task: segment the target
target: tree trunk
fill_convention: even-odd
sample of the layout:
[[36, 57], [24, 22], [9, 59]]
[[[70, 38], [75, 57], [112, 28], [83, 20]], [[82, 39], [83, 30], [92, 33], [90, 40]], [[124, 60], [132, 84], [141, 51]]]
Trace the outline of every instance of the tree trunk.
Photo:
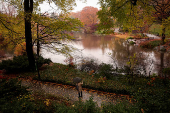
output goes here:
[[31, 30], [31, 20], [33, 8], [33, 0], [24, 0], [24, 7], [25, 21], [25, 32], [26, 46], [26, 50], [29, 63], [29, 66], [31, 70], [35, 70], [35, 61], [33, 53], [32, 37]]
[[162, 44], [164, 44], [165, 36], [165, 28], [163, 28], [162, 31]]

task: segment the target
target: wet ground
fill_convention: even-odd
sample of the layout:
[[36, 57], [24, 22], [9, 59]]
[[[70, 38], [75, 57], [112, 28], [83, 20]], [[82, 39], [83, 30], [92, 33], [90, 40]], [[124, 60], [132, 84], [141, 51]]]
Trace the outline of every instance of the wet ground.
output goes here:
[[[45, 82], [43, 83], [39, 81], [33, 80], [34, 81], [26, 80], [22, 80], [21, 84], [24, 86], [29, 86], [29, 90], [35, 91], [39, 91], [43, 93], [48, 94], [64, 97], [69, 99], [74, 102], [74, 101], [78, 101], [79, 100], [78, 95], [78, 93], [76, 89], [74, 88], [76, 87], [65, 85], [55, 83]], [[83, 95], [82, 100], [84, 101], [89, 100], [90, 97], [93, 96], [93, 101], [96, 102], [99, 107], [101, 107], [101, 104], [103, 103], [107, 104], [105, 103], [116, 103], [117, 99], [123, 98], [124, 97], [128, 98], [128, 95], [117, 95], [113, 93], [102, 92], [100, 91], [88, 89], [85, 89], [84, 87], [83, 91]]]

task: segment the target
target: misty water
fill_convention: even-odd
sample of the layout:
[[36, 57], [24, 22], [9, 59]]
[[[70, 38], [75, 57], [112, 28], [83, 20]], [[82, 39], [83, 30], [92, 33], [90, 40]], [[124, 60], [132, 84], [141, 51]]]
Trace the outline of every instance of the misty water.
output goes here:
[[[169, 62], [169, 54], [168, 52], [164, 53], [159, 51], [153, 50], [149, 50], [140, 48], [137, 44], [135, 45], [131, 45], [124, 39], [119, 38], [114, 36], [107, 35], [103, 35], [85, 34], [79, 32], [75, 32], [77, 33], [74, 33], [75, 40], [74, 40], [67, 42], [63, 42], [78, 49], [71, 53], [73, 55], [74, 61], [75, 64], [79, 64], [83, 59], [88, 60], [92, 59], [96, 62], [100, 64], [101, 63], [107, 63], [111, 64], [115, 67], [122, 68], [127, 65], [128, 60], [129, 61], [130, 56], [134, 56], [135, 53], [138, 61], [138, 64], [135, 64], [135, 70], [139, 70], [141, 74], [147, 75], [155, 73], [157, 74], [161, 72], [162, 67], [168, 67], [170, 63]], [[51, 51], [48, 47], [48, 49], [44, 47], [41, 51], [42, 56], [46, 58], [50, 58], [53, 62], [58, 63], [66, 64], [65, 60], [66, 58], [65, 56]]]

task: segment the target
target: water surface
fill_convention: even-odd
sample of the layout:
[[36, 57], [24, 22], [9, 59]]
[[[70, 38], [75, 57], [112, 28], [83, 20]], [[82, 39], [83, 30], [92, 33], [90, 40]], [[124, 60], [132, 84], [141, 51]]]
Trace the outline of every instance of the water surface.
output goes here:
[[[158, 51], [149, 50], [140, 48], [138, 45], [131, 45], [124, 39], [119, 38], [114, 36], [107, 35], [103, 35], [85, 34], [78, 32], [74, 33], [75, 40], [68, 42], [64, 42], [77, 48], [80, 52], [75, 51], [73, 54], [74, 60], [75, 63], [81, 59], [86, 59], [86, 58], [90, 59], [94, 59], [99, 63], [108, 63], [120, 68], [126, 66], [128, 61], [129, 61], [131, 56], [134, 56], [135, 53], [138, 61], [138, 63], [134, 64], [134, 68], [137, 70], [141, 70], [143, 74], [147, 72], [147, 75], [155, 73], [159, 73], [161, 70], [160, 66], [161, 67], [167, 67], [170, 65], [169, 60], [169, 54], [168, 52], [164, 53], [162, 53]], [[57, 54], [58, 53], [52, 53], [44, 49], [42, 49], [41, 54], [46, 58], [51, 58], [52, 61], [56, 63], [61, 63], [66, 64], [66, 62], [64, 62], [66, 58], [65, 56]]]

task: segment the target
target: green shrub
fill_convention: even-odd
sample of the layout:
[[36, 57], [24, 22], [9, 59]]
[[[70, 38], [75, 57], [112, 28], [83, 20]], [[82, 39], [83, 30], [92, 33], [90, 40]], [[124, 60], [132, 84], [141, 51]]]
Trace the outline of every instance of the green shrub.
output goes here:
[[96, 103], [94, 102], [92, 97], [90, 97], [88, 101], [87, 99], [86, 102], [78, 101], [76, 102], [74, 106], [74, 110], [78, 113], [99, 113], [100, 111], [100, 110]]
[[161, 42], [160, 40], [154, 40], [156, 41], [151, 41], [150, 44], [152, 47], [159, 46]]
[[98, 75], [101, 76], [108, 78], [106, 79], [111, 79], [113, 74], [112, 75], [113, 69], [112, 70], [113, 66], [109, 64], [108, 64], [103, 63], [99, 65], [98, 71]]
[[131, 41], [128, 43], [132, 45], [137, 43], [134, 43], [136, 42]]
[[40, 55], [38, 59], [36, 59], [36, 63], [37, 62], [39, 67], [40, 67], [44, 64], [50, 64], [50, 62], [53, 62], [49, 59], [45, 59], [41, 56]]
[[[8, 102], [4, 102], [4, 103], [0, 105], [1, 113], [31, 113], [36, 111], [40, 111], [37, 106], [34, 102], [29, 101], [29, 99], [22, 99], [14, 98], [14, 99]], [[40, 109], [43, 111], [45, 109]], [[43, 107], [45, 108], [45, 106]]]
[[119, 102], [116, 104], [115, 105], [111, 103], [106, 105], [103, 105], [103, 113], [140, 113], [140, 111], [138, 107], [139, 106], [134, 105], [136, 104], [131, 104], [127, 101], [123, 101]]
[[7, 79], [2, 79], [0, 82], [0, 93], [1, 91], [0, 96], [0, 100], [3, 99], [5, 99], [7, 101], [17, 96], [27, 94], [28, 92], [25, 87], [21, 87], [21, 82], [17, 80], [19, 79], [13, 79], [5, 80]]
[[170, 75], [170, 68], [164, 68], [163, 71], [164, 74], [166, 75]]
[[127, 40], [130, 39], [135, 39], [132, 37], [128, 37]]
[[82, 64], [81, 62], [80, 70], [83, 71], [88, 72], [92, 70], [94, 70], [94, 72], [98, 69], [98, 65], [95, 60], [91, 59], [92, 60], [83, 60]]
[[56, 113], [75, 113], [77, 112], [73, 109], [72, 109], [69, 107], [63, 104], [53, 104], [53, 108], [55, 112]]
[[140, 107], [138, 108], [143, 108], [146, 113], [151, 113], [149, 112], [156, 113], [168, 113], [170, 110], [169, 106], [170, 104], [170, 90], [168, 81], [167, 80], [167, 85], [164, 85], [164, 79], [158, 77], [156, 78], [154, 77], [150, 79], [146, 85], [142, 85], [135, 90], [135, 92], [133, 92], [134, 99], [135, 99], [137, 103], [136, 104]]
[[155, 47], [160, 45], [161, 44], [161, 40], [152, 40], [154, 41], [149, 41], [141, 43], [140, 46], [140, 47], [145, 48], [151, 49]]
[[0, 107], [2, 113], [4, 112], [5, 113], [17, 112], [22, 109], [21, 105], [23, 104], [20, 104], [26, 101], [21, 100], [23, 101], [18, 101], [18, 98], [22, 97], [24, 95], [28, 94], [28, 90], [27, 92], [26, 87], [22, 87], [20, 83], [22, 82], [18, 81], [18, 79], [10, 79], [8, 80], [4, 79], [0, 81]]
[[49, 107], [47, 107], [43, 100], [34, 100], [34, 98], [26, 89], [26, 87], [21, 86], [20, 81], [17, 80], [19, 79], [10, 79], [8, 80], [4, 79], [0, 81], [0, 112], [3, 113], [25, 113], [29, 112], [31, 113], [35, 112], [46, 113], [52, 111], [53, 107], [52, 109], [49, 105]]
[[[29, 64], [27, 56], [14, 56], [13, 60], [3, 60], [0, 64], [0, 69], [4, 69], [8, 72], [10, 73], [15, 72], [20, 72], [29, 71]], [[37, 61], [39, 65], [37, 66], [41, 67], [42, 65], [47, 63], [48, 64], [52, 61], [49, 59], [44, 59], [44, 58], [40, 56], [38, 60]]]
[[0, 64], [0, 69], [4, 69], [8, 72], [16, 72], [20, 70], [24, 71], [28, 70], [29, 66], [29, 65], [28, 61], [27, 56], [16, 56], [18, 57], [14, 56], [13, 60], [3, 60]]

